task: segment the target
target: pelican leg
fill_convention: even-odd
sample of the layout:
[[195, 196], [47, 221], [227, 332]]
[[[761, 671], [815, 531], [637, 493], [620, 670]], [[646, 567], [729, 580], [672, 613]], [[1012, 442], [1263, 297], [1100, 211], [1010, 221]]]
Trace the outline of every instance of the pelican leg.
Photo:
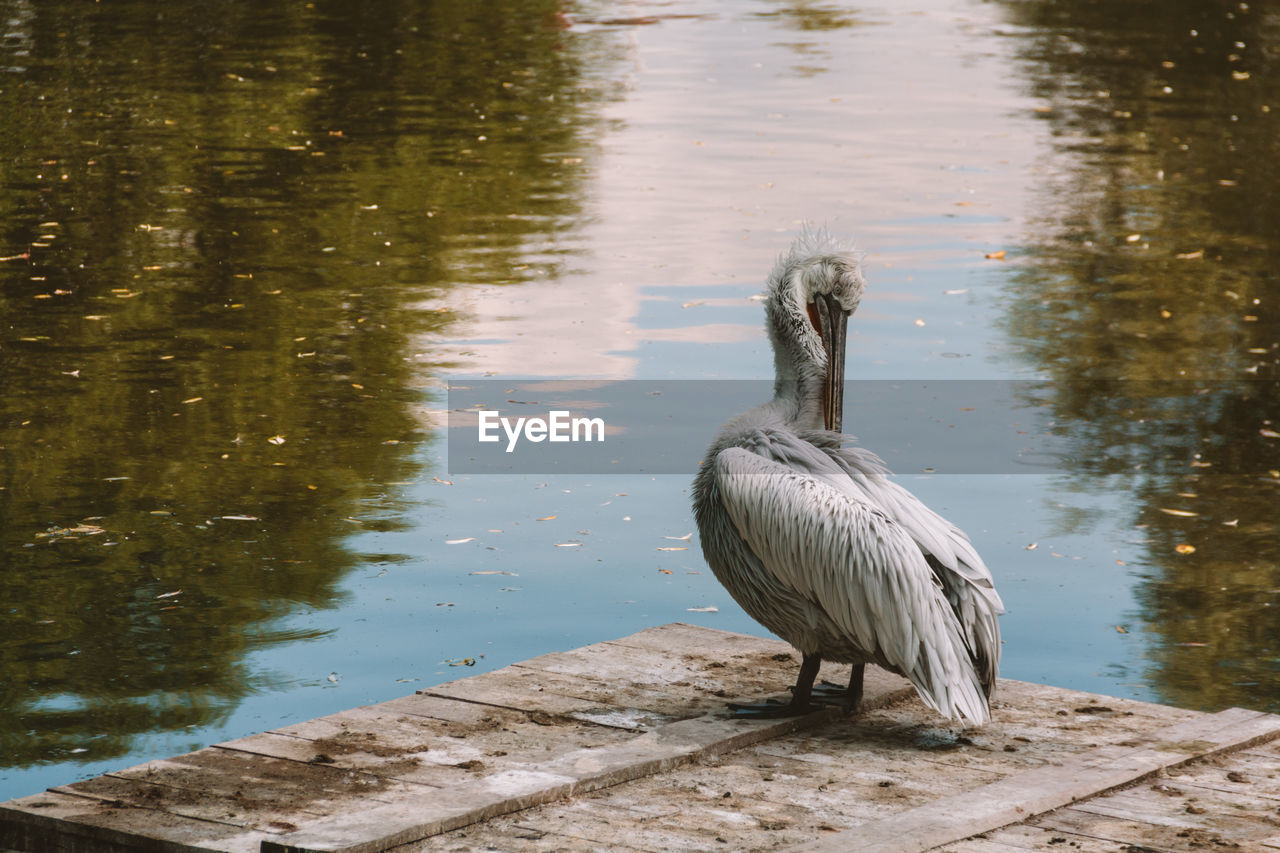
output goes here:
[[729, 707], [736, 717], [755, 718], [780, 718], [801, 715], [817, 709], [811, 701], [813, 686], [821, 664], [821, 656], [817, 654], [805, 654], [795, 685], [791, 688], [792, 698], [790, 702], [784, 703], [775, 700], [748, 704], [731, 703]]
[[857, 664], [852, 669], [848, 686], [844, 687], [825, 681], [815, 686], [812, 690], [812, 701], [821, 704], [841, 706], [847, 715], [857, 711], [863, 695], [863, 681], [865, 669], [865, 664]]

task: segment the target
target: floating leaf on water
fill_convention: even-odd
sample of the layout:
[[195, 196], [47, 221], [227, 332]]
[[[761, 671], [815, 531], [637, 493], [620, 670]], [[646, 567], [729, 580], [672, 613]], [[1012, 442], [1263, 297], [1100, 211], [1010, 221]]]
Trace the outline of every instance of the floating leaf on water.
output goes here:
[[714, 606], [705, 606], [701, 607], [696, 607], [686, 608], [686, 612], [713, 613], [718, 612], [718, 607]]
[[1125, 634], [1129, 633], [1127, 628], [1121, 625], [1115, 625], [1114, 628], [1117, 633]]
[[1025, 550], [1031, 551], [1038, 549], [1038, 542], [1034, 542], [1025, 546]]
[[669, 540], [676, 541], [690, 541], [693, 534], [692, 531], [682, 536], [663, 536], [662, 538]]
[[155, 599], [165, 599], [173, 597], [182, 594], [183, 590], [179, 589], [174, 591], [157, 595]]
[[1195, 546], [1187, 543], [1180, 543], [1175, 546], [1174, 550], [1180, 554], [1193, 554], [1196, 550]]
[[277, 445], [281, 445], [286, 442], [286, 438], [282, 435], [276, 435], [267, 439], [268, 442]]
[[662, 569], [657, 570], [661, 573], [669, 575], [673, 574], [672, 570]]
[[450, 481], [442, 479], [437, 476], [433, 476], [433, 480], [434, 482], [446, 485], [454, 485], [453, 481]]
[[1203, 259], [1204, 255], [1203, 249], [1190, 252], [1175, 254], [1175, 259], [1182, 260], [1194, 260]]
[[1168, 508], [1159, 508], [1160, 512], [1173, 516], [1180, 517], [1198, 517], [1199, 513], [1192, 511]]
[[656, 548], [657, 551], [684, 551], [689, 549], [686, 547], [664, 546]]
[[943, 291], [943, 295], [960, 295], [964, 294], [968, 292], [968, 288], [961, 288], [957, 289], [948, 289]]
[[260, 517], [248, 515], [224, 515], [224, 516], [217, 517], [223, 520], [246, 521], [254, 521], [261, 520]]
[[985, 259], [994, 259], [1001, 260], [1005, 258], [1007, 254], [1007, 250], [999, 250], [985, 254]]
[[706, 303], [702, 300], [695, 301], [687, 302], [681, 305], [681, 308], [687, 308], [700, 306]]
[[556, 519], [559, 516], [555, 515], [551, 515], [545, 517], [537, 518], [536, 521], [547, 521]]
[[1237, 519], [1232, 519], [1232, 520], [1221, 522], [1225, 526], [1233, 527], [1238, 526], [1239, 520]]
[[337, 683], [343, 678], [340, 674], [336, 672], [332, 672], [327, 676], [327, 680], [332, 683]]
[[1126, 235], [1125, 242], [1133, 243], [1138, 241], [1142, 239], [1142, 235], [1137, 233]]
[[451, 545], [462, 544], [474, 541], [476, 541], [476, 537], [468, 537], [464, 538], [450, 540], [446, 540], [445, 544]]
[[517, 573], [501, 570], [483, 570], [481, 571], [475, 571], [468, 573], [471, 575], [491, 575], [514, 576], [518, 576]]
[[918, 327], [923, 327], [927, 324], [923, 319], [917, 318], [912, 322]]
[[200, 401], [204, 398], [200, 396], [196, 396], [182, 401], [182, 404], [192, 404]]
[[1258, 431], [1260, 435], [1267, 438], [1280, 438], [1280, 432], [1267, 428], [1262, 428]]
[[560, 548], [566, 548], [581, 547], [583, 543], [577, 542], [572, 542], [568, 543], [554, 543], [554, 546]]
[[1208, 643], [1202, 642], [1196, 642], [1191, 641], [1187, 642], [1183, 642], [1177, 643], [1174, 645], [1185, 647], [1204, 647], [1208, 645]]

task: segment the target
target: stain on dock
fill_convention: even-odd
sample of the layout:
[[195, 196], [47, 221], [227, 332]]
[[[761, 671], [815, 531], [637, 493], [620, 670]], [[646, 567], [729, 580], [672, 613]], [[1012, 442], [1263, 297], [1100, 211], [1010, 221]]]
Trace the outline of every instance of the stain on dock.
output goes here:
[[[1237, 709], [1208, 714], [1012, 681], [1001, 681], [991, 724], [976, 730], [948, 724], [923, 706], [903, 679], [869, 669], [863, 713], [851, 719], [830, 708], [789, 720], [738, 720], [725, 714], [725, 702], [783, 692], [798, 664], [788, 647], [779, 642], [676, 623], [423, 690], [419, 694], [296, 724], [0, 804], [0, 847], [21, 850], [289, 851], [564, 850], [948, 850], [957, 853], [998, 853], [1012, 849], [1081, 850], [1233, 848], [1280, 849], [1280, 751], [1268, 741], [1280, 734], [1280, 717]], [[823, 674], [838, 681], [848, 670], [834, 666]]]

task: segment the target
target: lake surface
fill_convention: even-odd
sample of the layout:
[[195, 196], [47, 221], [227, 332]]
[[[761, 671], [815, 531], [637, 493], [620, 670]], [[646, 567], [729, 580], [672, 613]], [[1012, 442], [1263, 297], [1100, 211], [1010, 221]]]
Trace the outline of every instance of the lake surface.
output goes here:
[[[0, 617], [0, 798], [6, 798], [674, 620], [758, 633], [702, 563], [688, 503], [692, 470], [478, 473], [448, 461], [448, 383], [563, 380], [603, 383], [768, 380], [772, 365], [757, 294], [774, 259], [807, 222], [851, 236], [865, 249], [869, 293], [850, 325], [848, 377], [867, 382], [948, 384], [924, 419], [947, 425], [983, 411], [986, 390], [963, 406], [954, 389], [1011, 389], [1055, 447], [1052, 466], [899, 467], [902, 482], [972, 535], [1006, 600], [1004, 676], [1193, 707], [1280, 709], [1280, 392], [1280, 131], [1280, 15], [1250, 4], [923, 0], [917, 4], [820, 2], [444, 3], [84, 4], [0, 2]], [[728, 419], [710, 395], [696, 420]], [[847, 400], [846, 430], [859, 434], [858, 399]]]

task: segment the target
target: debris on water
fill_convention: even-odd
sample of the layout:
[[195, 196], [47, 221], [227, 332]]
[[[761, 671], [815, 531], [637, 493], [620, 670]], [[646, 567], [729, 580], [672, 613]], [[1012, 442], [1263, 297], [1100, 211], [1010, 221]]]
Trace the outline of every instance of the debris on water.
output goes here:
[[466, 537], [462, 538], [450, 540], [446, 540], [444, 544], [451, 545], [462, 544], [470, 542], [476, 541], [476, 537]]
[[714, 606], [702, 606], [700, 607], [694, 607], [686, 608], [686, 612], [703, 613], [718, 613], [718, 607]]
[[243, 521], [256, 521], [261, 520], [260, 517], [248, 515], [223, 515], [225, 516], [216, 517], [222, 520]]
[[327, 677], [328, 681], [335, 684], [341, 681], [342, 677], [339, 673], [335, 671], [330, 673]]
[[1001, 260], [1005, 259], [1007, 252], [1006, 250], [1000, 250], [984, 254], [986, 259], [992, 259]]
[[1124, 626], [1120, 625], [1115, 625], [1114, 628], [1116, 632], [1121, 634], [1125, 634], [1129, 633], [1128, 629]]
[[566, 543], [554, 543], [554, 546], [560, 548], [568, 548], [581, 547], [583, 543], [579, 542], [570, 542]]
[[558, 515], [552, 515], [534, 519], [537, 521], [546, 521], [558, 519]]
[[1038, 542], [1034, 542], [1025, 546], [1025, 550], [1032, 551], [1038, 549]]
[[157, 600], [161, 599], [165, 599], [173, 597], [180, 595], [183, 591], [182, 588], [174, 591], [160, 594], [159, 593], [156, 597]]
[[446, 480], [442, 479], [437, 476], [433, 476], [432, 480], [437, 483], [447, 485], [454, 485], [453, 481]]
[[692, 536], [692, 531], [682, 536], [663, 536], [662, 538], [669, 540], [676, 541], [690, 541]]
[[689, 549], [686, 547], [675, 547], [665, 546], [656, 548], [657, 551], [671, 552], [672, 551], [684, 551]]
[[277, 434], [267, 439], [268, 442], [278, 446], [283, 444], [286, 442], [286, 438], [282, 435]]
[[471, 575], [491, 575], [514, 576], [518, 576], [517, 573], [503, 570], [483, 570], [481, 571], [475, 571], [468, 573]]
[[1174, 550], [1179, 554], [1193, 554], [1196, 550], [1195, 546], [1187, 543], [1180, 543], [1175, 546]]
[[1192, 511], [1169, 508], [1159, 508], [1159, 511], [1166, 514], [1178, 517], [1198, 517], [1199, 513]]

